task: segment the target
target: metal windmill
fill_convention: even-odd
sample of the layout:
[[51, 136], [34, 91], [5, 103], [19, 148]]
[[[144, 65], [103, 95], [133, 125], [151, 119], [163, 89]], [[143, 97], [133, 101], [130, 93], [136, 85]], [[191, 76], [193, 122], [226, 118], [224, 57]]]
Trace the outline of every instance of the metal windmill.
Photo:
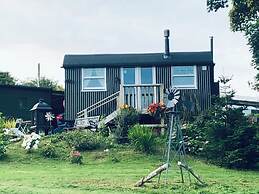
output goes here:
[[[185, 158], [186, 153], [185, 150], [185, 145], [184, 141], [180, 124], [179, 112], [176, 111], [176, 105], [178, 102], [180, 98], [180, 92], [177, 88], [173, 88], [171, 87], [165, 92], [168, 94], [167, 113], [170, 121], [169, 128], [168, 142], [167, 143], [165, 155], [166, 157], [166, 165], [167, 163], [169, 167], [171, 162], [172, 161], [178, 157], [178, 160], [177, 165], [179, 166], [180, 170], [182, 183], [184, 182], [183, 169], [185, 169], [188, 173], [189, 181], [191, 180], [190, 178], [190, 174], [192, 174], [201, 184], [205, 184], [193, 171], [188, 165]], [[168, 169], [170, 168], [167, 168], [166, 173], [166, 181], [168, 177]], [[171, 157], [172, 151], [174, 151], [173, 153], [173, 157]]]

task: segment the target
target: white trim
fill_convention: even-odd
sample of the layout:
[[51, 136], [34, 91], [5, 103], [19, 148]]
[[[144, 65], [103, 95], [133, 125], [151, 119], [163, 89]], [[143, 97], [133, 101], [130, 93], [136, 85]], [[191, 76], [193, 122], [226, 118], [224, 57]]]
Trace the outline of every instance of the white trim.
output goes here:
[[[104, 67], [99, 69], [103, 69], [104, 71], [104, 76], [100, 76], [88, 77], [84, 77], [84, 70], [87, 69], [98, 69], [96, 68], [81, 68], [81, 92], [87, 92], [102, 91], [107, 91], [106, 75], [106, 68]], [[88, 79], [104, 79], [104, 87], [92, 87], [84, 88], [83, 81], [85, 78]]]
[[153, 80], [153, 84], [156, 84], [156, 67], [154, 65], [152, 68], [152, 73], [153, 77], [152, 82]]
[[[194, 67], [194, 71], [193, 74], [186, 74], [178, 75], [174, 75], [174, 67], [180, 67], [178, 66], [171, 66], [171, 71], [172, 73], [171, 78], [172, 86], [175, 87], [185, 89], [197, 89], [197, 66], [195, 65], [196, 66], [192, 66]], [[173, 77], [194, 77], [194, 84], [190, 85], [174, 85], [173, 82]], [[185, 66], [180, 66], [183, 67]], [[189, 64], [188, 66], [190, 66]]]
[[[124, 71], [123, 73], [124, 68], [134, 68], [135, 70], [135, 84], [141, 84], [141, 68], [146, 68], [144, 67], [121, 67], [120, 71], [121, 73], [121, 84], [125, 85], [124, 84]], [[152, 68], [152, 84], [156, 84], [156, 70], [155, 66], [147, 66], [147, 68]]]

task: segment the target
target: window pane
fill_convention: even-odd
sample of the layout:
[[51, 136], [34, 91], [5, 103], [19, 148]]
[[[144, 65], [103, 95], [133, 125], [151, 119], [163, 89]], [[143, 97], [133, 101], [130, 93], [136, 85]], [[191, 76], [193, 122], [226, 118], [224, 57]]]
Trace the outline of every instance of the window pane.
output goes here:
[[151, 84], [153, 83], [152, 68], [150, 67], [146, 67], [148, 68], [141, 68], [141, 84]]
[[135, 84], [135, 68], [123, 68], [123, 72], [124, 84]]
[[96, 77], [96, 76], [100, 77], [104, 77], [104, 68], [86, 68], [88, 69], [84, 69], [83, 74], [84, 77]]
[[190, 74], [194, 74], [194, 66], [174, 66], [173, 69], [173, 75], [181, 75]]
[[89, 79], [84, 79], [83, 82], [83, 87], [84, 89], [91, 88], [102, 88], [104, 89], [105, 87], [104, 80], [105, 79], [101, 78], [96, 79], [98, 78], [93, 78]]
[[179, 77], [173, 77], [173, 86], [186, 86], [184, 85], [189, 86], [193, 85], [194, 87], [194, 76], [183, 76]]

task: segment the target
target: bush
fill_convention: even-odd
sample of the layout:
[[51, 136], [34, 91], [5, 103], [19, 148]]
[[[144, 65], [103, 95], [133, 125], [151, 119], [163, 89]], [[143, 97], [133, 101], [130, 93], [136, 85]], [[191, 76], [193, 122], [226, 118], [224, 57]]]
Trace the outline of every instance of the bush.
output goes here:
[[58, 157], [58, 153], [55, 145], [51, 144], [51, 142], [49, 142], [45, 144], [40, 148], [40, 153], [43, 157], [48, 158], [56, 158]]
[[7, 147], [9, 140], [8, 142], [8, 137], [5, 135], [3, 130], [4, 126], [5, 120], [1, 112], [0, 113], [0, 159], [4, 158], [6, 155], [6, 151]]
[[133, 126], [139, 122], [139, 114], [134, 108], [130, 107], [126, 107], [126, 108], [121, 109], [118, 115], [115, 120], [115, 124], [116, 126], [115, 131], [115, 135], [116, 137], [119, 141], [120, 143], [120, 139], [122, 139], [127, 140], [128, 136], [128, 130]]
[[1, 131], [4, 127], [5, 129], [4, 125], [5, 119], [2, 113], [0, 111], [0, 129]]
[[80, 151], [94, 150], [102, 148], [106, 148], [112, 146], [112, 143], [110, 139], [108, 138], [106, 138], [101, 135], [97, 133], [81, 131], [70, 131], [72, 132], [58, 134], [57, 137], [58, 140], [64, 140], [72, 150], [73, 149]]
[[145, 153], [152, 153], [155, 151], [157, 140], [156, 142], [156, 137], [153, 133], [151, 129], [147, 127], [139, 125], [136, 125], [130, 129], [129, 134], [129, 139], [132, 145], [134, 146], [135, 150], [144, 152]]
[[184, 129], [185, 139], [187, 146], [187, 151], [194, 154], [204, 157], [208, 160], [218, 165], [230, 168], [254, 168], [259, 160], [259, 126], [248, 123], [247, 118], [243, 114], [241, 109], [233, 108], [229, 106], [223, 106], [215, 105], [211, 110], [197, 118], [193, 123], [189, 125]]
[[71, 163], [76, 164], [83, 164], [83, 157], [79, 151], [71, 151], [70, 155]]
[[0, 155], [0, 159], [4, 158], [6, 156], [6, 152], [8, 141], [3, 133], [4, 132], [1, 132], [3, 130], [0, 129]]
[[15, 128], [16, 124], [16, 120], [14, 119], [7, 119], [9, 120], [5, 120], [3, 124], [4, 128], [9, 128], [7, 129], [11, 128]]

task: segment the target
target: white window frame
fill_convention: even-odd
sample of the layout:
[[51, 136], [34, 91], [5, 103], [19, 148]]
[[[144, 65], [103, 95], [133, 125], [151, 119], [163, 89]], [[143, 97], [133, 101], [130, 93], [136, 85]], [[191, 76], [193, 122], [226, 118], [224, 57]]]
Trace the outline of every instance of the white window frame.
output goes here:
[[[193, 74], [182, 74], [174, 75], [174, 67], [180, 67], [178, 66], [172, 66], [171, 69], [172, 73], [171, 78], [172, 86], [177, 88], [190, 89], [197, 89], [197, 66], [195, 65], [196, 66], [192, 66], [194, 67], [194, 71]], [[194, 77], [194, 84], [190, 85], [174, 85], [173, 80], [174, 77]], [[185, 66], [179, 66], [182, 67], [186, 67], [191, 65], [187, 65]]]
[[[129, 68], [134, 68], [135, 70], [135, 84], [133, 85], [137, 85], [141, 84], [141, 68], [143, 68], [138, 66], [136, 67], [131, 67]], [[156, 84], [156, 70], [155, 66], [148, 66], [146, 67], [151, 67], [152, 69], [152, 84]], [[123, 72], [124, 68], [128, 68], [126, 67], [122, 67], [121, 70], [121, 84], [125, 85], [124, 84], [124, 74]]]
[[[82, 84], [81, 85], [82, 89], [81, 90], [82, 92], [97, 91], [107, 91], [106, 75], [106, 68], [83, 68], [81, 70], [81, 74], [82, 78], [81, 80]], [[102, 79], [104, 79], [104, 87], [92, 87], [84, 88], [84, 79], [99, 79], [97, 78]], [[104, 76], [98, 76], [84, 77], [84, 71], [88, 69], [88, 70], [91, 69], [103, 69], [104, 71]]]

